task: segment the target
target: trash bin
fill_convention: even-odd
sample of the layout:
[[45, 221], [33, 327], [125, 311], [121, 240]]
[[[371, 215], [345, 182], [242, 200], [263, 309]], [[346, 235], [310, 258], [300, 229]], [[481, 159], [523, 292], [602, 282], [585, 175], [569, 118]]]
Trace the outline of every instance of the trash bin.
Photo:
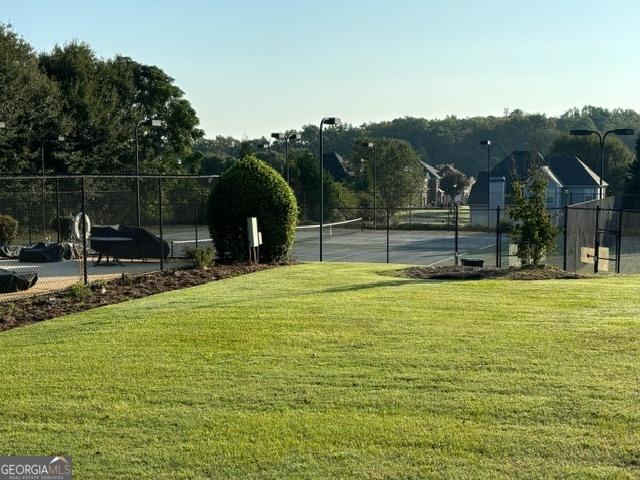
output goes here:
[[468, 258], [461, 258], [461, 263], [463, 267], [481, 267], [481, 269], [484, 265], [484, 260], [480, 259]]

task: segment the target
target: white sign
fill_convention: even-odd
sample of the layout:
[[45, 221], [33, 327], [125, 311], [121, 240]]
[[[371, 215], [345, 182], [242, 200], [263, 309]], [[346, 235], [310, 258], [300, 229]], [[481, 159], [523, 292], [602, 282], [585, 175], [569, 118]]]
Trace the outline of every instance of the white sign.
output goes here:
[[253, 248], [260, 246], [257, 218], [255, 217], [248, 217], [247, 220], [247, 230], [248, 236], [249, 246]]

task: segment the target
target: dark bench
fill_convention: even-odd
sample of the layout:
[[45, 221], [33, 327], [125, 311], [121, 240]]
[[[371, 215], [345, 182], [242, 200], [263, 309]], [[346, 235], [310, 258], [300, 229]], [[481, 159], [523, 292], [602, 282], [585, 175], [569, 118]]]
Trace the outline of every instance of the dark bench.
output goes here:
[[129, 227], [122, 225], [112, 227], [111, 226], [103, 227], [93, 227], [89, 240], [91, 248], [98, 254], [98, 260], [95, 265], [103, 265], [102, 260], [103, 256], [107, 257], [107, 265], [109, 264], [108, 259], [110, 257], [114, 258], [119, 264], [121, 259], [139, 260], [152, 259], [167, 258], [169, 254], [169, 246], [166, 241], [162, 241], [156, 236], [142, 228], [133, 227]]

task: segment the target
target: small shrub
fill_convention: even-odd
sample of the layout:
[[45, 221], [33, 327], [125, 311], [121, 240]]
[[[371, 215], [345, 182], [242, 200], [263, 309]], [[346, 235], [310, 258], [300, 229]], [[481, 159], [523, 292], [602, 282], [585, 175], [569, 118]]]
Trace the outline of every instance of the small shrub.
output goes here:
[[559, 231], [553, 224], [545, 205], [547, 186], [546, 179], [539, 168], [530, 172], [529, 179], [527, 183], [518, 180], [513, 183], [515, 205], [510, 211], [510, 217], [515, 222], [510, 232], [511, 241], [517, 244], [518, 249], [517, 256], [522, 262], [523, 266], [532, 265], [536, 266], [540, 264], [546, 254], [554, 248]]
[[285, 180], [269, 165], [253, 156], [249, 155], [236, 163], [223, 173], [209, 197], [209, 227], [219, 259], [229, 262], [248, 261], [248, 252], [246, 218], [257, 217], [259, 230], [262, 232], [263, 244], [260, 249], [260, 258], [266, 262], [286, 260], [290, 255], [295, 235], [297, 211], [297, 203], [293, 192]]
[[9, 245], [14, 242], [17, 236], [18, 232], [18, 221], [14, 218], [8, 215], [0, 215], [0, 245]]
[[199, 269], [213, 267], [215, 260], [215, 251], [211, 246], [207, 246], [203, 248], [199, 248], [187, 249], [186, 254], [188, 258], [194, 261], [195, 267]]
[[92, 294], [91, 288], [89, 286], [82, 283], [77, 283], [72, 285], [69, 289], [70, 295], [71, 296], [78, 299], [85, 299], [91, 296]]

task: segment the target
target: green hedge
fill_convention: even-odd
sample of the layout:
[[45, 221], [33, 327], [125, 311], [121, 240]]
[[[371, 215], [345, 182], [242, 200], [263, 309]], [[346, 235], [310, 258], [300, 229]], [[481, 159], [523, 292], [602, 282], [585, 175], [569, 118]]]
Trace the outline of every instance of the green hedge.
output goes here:
[[266, 262], [280, 261], [289, 259], [294, 240], [297, 215], [297, 205], [294, 193], [284, 179], [266, 163], [251, 155], [244, 158], [225, 171], [209, 196], [209, 226], [219, 259], [226, 262], [239, 262], [248, 260], [248, 246], [246, 220], [249, 217], [258, 217], [258, 229], [262, 232], [263, 244], [260, 249], [260, 260]]

